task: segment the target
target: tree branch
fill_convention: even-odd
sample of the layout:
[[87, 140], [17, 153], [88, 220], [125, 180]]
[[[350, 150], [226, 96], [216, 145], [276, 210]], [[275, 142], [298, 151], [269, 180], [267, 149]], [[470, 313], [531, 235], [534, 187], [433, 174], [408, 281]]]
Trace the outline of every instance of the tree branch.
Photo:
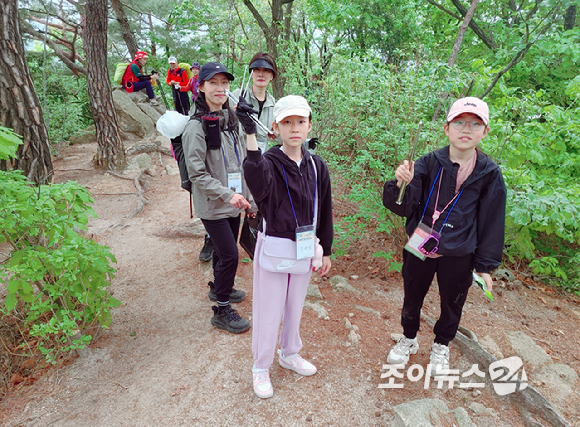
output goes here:
[[27, 22], [25, 20], [21, 20], [21, 27], [22, 31], [29, 34], [35, 38], [42, 41], [46, 42], [53, 50], [58, 57], [62, 60], [73, 73], [80, 73], [87, 76], [87, 69], [81, 65], [77, 64], [69, 59], [66, 53], [60, 49], [56, 43], [45, 35], [40, 33], [35, 29]]
[[258, 23], [258, 24], [264, 33], [265, 34], [270, 34], [271, 31], [270, 28], [257, 10], [254, 6], [251, 0], [243, 0], [243, 2], [250, 11]]
[[[489, 49], [493, 50], [497, 50], [497, 46], [494, 41], [492, 37], [487, 35], [481, 28], [473, 18], [469, 23], [469, 26], [480, 39]], [[426, 1], [459, 21], [463, 20], [467, 12], [467, 10], [459, 3], [459, 7], [456, 6], [460, 12], [461, 16], [454, 13], [448, 10], [437, 2], [433, 0], [428, 0]], [[455, 6], [455, 1], [452, 0], [454, 4]]]

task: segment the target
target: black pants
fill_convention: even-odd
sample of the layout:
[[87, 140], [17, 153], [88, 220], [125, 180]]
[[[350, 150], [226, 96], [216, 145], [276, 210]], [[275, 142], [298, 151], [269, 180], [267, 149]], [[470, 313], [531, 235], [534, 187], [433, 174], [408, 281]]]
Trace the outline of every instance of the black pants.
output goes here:
[[237, 241], [240, 223], [240, 216], [215, 220], [202, 220], [205, 228], [212, 240], [214, 248], [214, 252], [212, 261], [214, 273], [214, 288], [216, 293], [217, 301], [222, 302], [229, 301], [229, 296], [232, 291], [238, 264], [238, 250]]
[[415, 338], [420, 326], [420, 313], [425, 297], [436, 272], [441, 303], [441, 315], [434, 327], [435, 339], [436, 343], [447, 345], [455, 337], [460, 321], [463, 306], [466, 300], [469, 289], [472, 283], [473, 254], [457, 257], [445, 256], [433, 259], [428, 258], [423, 261], [405, 250], [403, 256], [404, 302], [401, 319], [402, 324], [406, 338]]
[[176, 111], [184, 115], [189, 115], [190, 106], [188, 92], [182, 92], [175, 89], [172, 85], [173, 97], [174, 103]]

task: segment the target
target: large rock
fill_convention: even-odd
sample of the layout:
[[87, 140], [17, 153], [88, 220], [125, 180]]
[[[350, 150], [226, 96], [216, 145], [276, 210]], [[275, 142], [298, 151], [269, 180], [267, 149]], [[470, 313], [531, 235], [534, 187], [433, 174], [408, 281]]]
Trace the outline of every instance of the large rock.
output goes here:
[[542, 366], [533, 376], [534, 383], [539, 383], [538, 388], [546, 398], [562, 412], [574, 415], [578, 413], [578, 409], [574, 407], [569, 396], [576, 391], [576, 384], [578, 376], [574, 369], [567, 365], [554, 363]]
[[147, 136], [156, 132], [154, 126], [153, 120], [146, 114], [134, 103], [126, 92], [117, 90], [113, 92], [113, 101], [117, 114], [119, 127], [122, 131], [134, 133], [141, 137]]
[[159, 110], [160, 109], [165, 110], [164, 106], [160, 105], [156, 107], [152, 106], [150, 102], [140, 102], [136, 104], [153, 122], [154, 123], [156, 123], [159, 118], [160, 118], [162, 114]]
[[70, 145], [97, 142], [96, 129], [94, 125], [84, 130], [79, 134], [70, 137], [69, 142]]
[[350, 285], [346, 279], [347, 278], [341, 277], [343, 276], [336, 275], [331, 278], [330, 281], [331, 286], [334, 291], [343, 292], [349, 291], [347, 292], [361, 293], [357, 289]]
[[537, 367], [545, 364], [552, 363], [552, 359], [540, 346], [536, 344], [532, 338], [520, 331], [507, 331], [506, 336], [511, 346], [518, 356], [527, 364]]
[[436, 427], [444, 425], [452, 425], [455, 417], [449, 410], [446, 404], [442, 401], [438, 399], [421, 399], [397, 405], [393, 409], [395, 417], [392, 427]]

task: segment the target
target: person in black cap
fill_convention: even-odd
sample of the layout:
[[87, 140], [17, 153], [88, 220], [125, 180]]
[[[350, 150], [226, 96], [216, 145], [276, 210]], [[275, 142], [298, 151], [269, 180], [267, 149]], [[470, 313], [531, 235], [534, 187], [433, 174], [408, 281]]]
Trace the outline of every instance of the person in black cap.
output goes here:
[[[273, 112], [276, 101], [274, 97], [267, 91], [269, 85], [276, 77], [278, 73], [276, 64], [272, 56], [268, 53], [259, 52], [254, 55], [250, 62], [249, 69], [251, 73], [252, 83], [251, 90], [243, 94], [241, 89], [236, 89], [233, 93], [239, 98], [242, 94], [246, 100], [258, 113], [259, 120], [270, 130], [274, 119]], [[268, 134], [258, 126], [257, 139], [260, 150], [263, 154], [268, 148]], [[274, 137], [273, 132], [270, 136]]]
[[237, 238], [239, 233], [240, 215], [244, 210], [250, 216], [258, 211], [244, 179], [242, 163], [246, 156], [246, 142], [242, 135], [238, 118], [230, 106], [226, 92], [230, 88], [229, 82], [235, 78], [222, 64], [215, 62], [208, 62], [201, 67], [199, 77], [199, 93], [194, 105], [192, 119], [188, 122], [182, 135], [183, 147], [189, 177], [192, 183], [192, 193], [196, 216], [201, 219], [213, 242], [214, 249], [213, 260], [214, 280], [208, 284], [210, 288], [209, 295], [210, 300], [217, 301], [217, 306], [212, 307], [214, 314], [210, 321], [215, 327], [234, 333], [241, 333], [250, 328], [249, 320], [242, 318], [229, 304], [242, 301], [245, 296], [244, 292], [232, 289], [238, 264]]

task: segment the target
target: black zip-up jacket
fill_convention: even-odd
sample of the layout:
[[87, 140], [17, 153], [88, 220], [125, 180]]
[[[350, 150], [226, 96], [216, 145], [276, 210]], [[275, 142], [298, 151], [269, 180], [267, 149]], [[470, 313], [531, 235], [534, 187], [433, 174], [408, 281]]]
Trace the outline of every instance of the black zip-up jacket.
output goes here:
[[[295, 240], [296, 220], [294, 216], [284, 177], [283, 167], [286, 173], [289, 190], [299, 226], [311, 225], [313, 220], [314, 186], [317, 181], [318, 214], [316, 234], [323, 249], [324, 256], [330, 256], [333, 239], [333, 226], [332, 203], [330, 177], [327, 166], [319, 156], [310, 154], [307, 150], [302, 149], [303, 158], [299, 166], [280, 150], [280, 146], [275, 146], [262, 155], [259, 150], [255, 151], [248, 150], [243, 165], [246, 181], [260, 212], [266, 220], [267, 235]], [[312, 165], [312, 157], [317, 169], [317, 180]], [[262, 232], [262, 222], [259, 228]]]
[[[477, 161], [473, 171], [460, 188], [464, 190], [453, 209], [441, 234], [438, 253], [443, 256], [462, 256], [474, 252], [474, 267], [477, 272], [489, 273], [501, 264], [504, 241], [506, 190], [500, 168], [484, 153], [477, 151]], [[385, 183], [383, 195], [383, 205], [396, 214], [406, 217], [406, 232], [410, 236], [419, 224], [427, 198], [441, 166], [441, 186], [438, 205], [438, 209], [442, 210], [454, 196], [459, 164], [452, 162], [449, 158], [449, 145], [419, 158], [415, 163], [414, 176], [407, 188], [401, 205], [396, 204], [399, 190], [394, 179]], [[431, 226], [438, 185], [435, 184], [423, 221], [427, 226]], [[434, 229], [440, 231], [451, 206], [450, 205], [435, 223]], [[432, 155], [435, 159], [430, 161]]]

